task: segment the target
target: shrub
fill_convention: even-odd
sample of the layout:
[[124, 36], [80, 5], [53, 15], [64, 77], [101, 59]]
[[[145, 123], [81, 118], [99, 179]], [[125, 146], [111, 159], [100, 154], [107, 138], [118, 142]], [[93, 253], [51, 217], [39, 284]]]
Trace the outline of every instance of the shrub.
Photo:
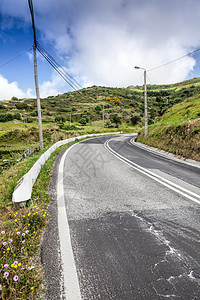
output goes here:
[[26, 109], [30, 108], [29, 107], [26, 103], [22, 102], [17, 103], [15, 104], [16, 108], [21, 110]]
[[85, 115], [82, 115], [82, 119], [83, 118], [87, 121], [85, 122], [89, 122], [89, 116]]
[[111, 121], [111, 122], [116, 124], [117, 127], [119, 123], [120, 125], [121, 123], [121, 118], [116, 114], [112, 114], [114, 115], [110, 115], [110, 117], [109, 117]]
[[141, 120], [140, 116], [136, 115], [132, 116], [131, 115], [131, 120], [130, 118], [132, 125], [134, 125], [138, 124]]
[[0, 109], [5, 109], [5, 106], [1, 104], [0, 105]]
[[66, 121], [66, 117], [64, 116], [55, 116], [55, 122], [58, 123], [64, 123]]
[[60, 108], [59, 107], [58, 112], [69, 112], [71, 110], [64, 108]]
[[56, 101], [55, 100], [51, 100], [50, 103], [50, 104], [55, 105], [56, 103]]
[[95, 108], [96, 112], [98, 113], [102, 110], [101, 106], [97, 105]]
[[86, 125], [87, 121], [86, 118], [82, 117], [79, 122], [81, 124], [82, 124]]
[[13, 120], [13, 115], [10, 113], [1, 113], [0, 116], [0, 122], [7, 122]]
[[33, 117], [38, 115], [37, 110], [38, 109], [36, 109], [29, 114]]
[[13, 115], [13, 119], [20, 120], [21, 120], [21, 116], [20, 113], [14, 113]]

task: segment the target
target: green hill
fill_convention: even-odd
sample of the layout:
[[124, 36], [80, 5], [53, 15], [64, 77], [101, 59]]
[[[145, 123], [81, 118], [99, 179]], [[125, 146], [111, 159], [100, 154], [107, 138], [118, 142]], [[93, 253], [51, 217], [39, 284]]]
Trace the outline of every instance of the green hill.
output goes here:
[[195, 95], [195, 96], [188, 98], [182, 102], [173, 106], [173, 107], [166, 111], [166, 112], [157, 123], [150, 126], [148, 136], [144, 139], [144, 130], [140, 131], [137, 140], [150, 146], [156, 147], [183, 157], [192, 159], [200, 161], [200, 94]]
[[[102, 132], [102, 109], [104, 104], [105, 132], [120, 131], [126, 133], [140, 130], [143, 126], [144, 101], [143, 96], [143, 86], [130, 87], [126, 88], [114, 88], [93, 86], [74, 92], [69, 92], [62, 95], [49, 97], [41, 100], [44, 142], [44, 146], [50, 145], [61, 139], [65, 139], [69, 137], [90, 133]], [[154, 128], [162, 128], [171, 126], [173, 127], [184, 122], [188, 122], [193, 118], [191, 122], [197, 124], [193, 121], [198, 118], [199, 108], [196, 106], [197, 115], [192, 113], [192, 108], [187, 108], [186, 104], [199, 99], [200, 89], [200, 78], [196, 78], [179, 83], [167, 85], [148, 85], [148, 121], [151, 126], [149, 138], [144, 141], [152, 144], [156, 139], [151, 137], [151, 131]], [[0, 101], [0, 163], [6, 159], [11, 159], [15, 160], [20, 157], [24, 150], [31, 147], [39, 147], [39, 141], [37, 126], [37, 108], [35, 99], [18, 99], [14, 97], [9, 101]], [[176, 112], [177, 104], [181, 105], [183, 111], [181, 119], [176, 116], [180, 114]], [[167, 117], [173, 107], [174, 116]], [[173, 118], [177, 121], [176, 125], [172, 122]], [[142, 141], [142, 132], [139, 137]]]

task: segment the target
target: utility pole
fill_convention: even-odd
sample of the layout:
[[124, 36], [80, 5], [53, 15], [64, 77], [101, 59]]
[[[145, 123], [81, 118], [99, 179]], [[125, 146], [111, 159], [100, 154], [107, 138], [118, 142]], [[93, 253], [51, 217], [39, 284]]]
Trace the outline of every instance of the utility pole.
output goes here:
[[30, 10], [31, 14], [32, 21], [32, 25], [34, 36], [34, 43], [33, 47], [34, 59], [34, 73], [35, 83], [37, 102], [38, 121], [39, 136], [40, 150], [43, 150], [43, 141], [42, 124], [41, 107], [40, 100], [39, 87], [38, 83], [37, 64], [37, 57], [36, 53], [37, 45], [36, 33], [34, 19], [34, 14], [32, 0], [28, 0]]
[[104, 133], [104, 103], [103, 105], [102, 117], [103, 121], [102, 123], [103, 127], [103, 135]]
[[38, 83], [37, 66], [36, 48], [35, 42], [34, 44], [33, 50], [34, 54], [34, 69], [35, 85], [36, 90], [37, 104], [38, 120], [39, 137], [40, 146], [40, 150], [43, 150], [43, 141], [42, 124], [41, 107], [40, 100], [39, 87]]
[[145, 134], [144, 133], [145, 137], [148, 135], [148, 119], [147, 104], [147, 92], [146, 77], [146, 69], [136, 66], [135, 65], [135, 69], [140, 69], [144, 70], [144, 118]]
[[147, 93], [146, 78], [146, 70], [144, 70], [144, 116], [145, 132], [145, 138], [148, 134], [148, 122], [147, 107]]

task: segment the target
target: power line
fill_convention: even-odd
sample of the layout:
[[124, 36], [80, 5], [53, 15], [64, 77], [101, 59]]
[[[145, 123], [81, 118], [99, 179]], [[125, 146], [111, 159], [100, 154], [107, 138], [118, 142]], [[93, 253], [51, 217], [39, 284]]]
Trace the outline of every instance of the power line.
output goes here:
[[47, 52], [44, 48], [40, 46], [38, 42], [37, 43], [37, 48], [38, 50], [43, 56], [52, 66], [62, 77], [65, 77], [64, 80], [66, 79], [68, 84], [71, 83], [69, 84], [73, 85], [73, 89], [78, 90], [76, 89], [81, 89], [83, 88], [62, 66]]
[[152, 83], [152, 82], [148, 76], [146, 73], [146, 75], [150, 83], [151, 85]]
[[0, 66], [1, 69], [3, 67], [14, 61], [20, 57], [24, 55], [30, 51], [32, 51], [33, 48], [32, 48], [28, 49], [28, 50], [24, 52], [12, 59]]
[[69, 85], [75, 90], [80, 89], [82, 89], [82, 86], [71, 76], [70, 76], [62, 66], [56, 62], [54, 58], [43, 48], [37, 43], [37, 48], [40, 53], [54, 69], [68, 84]]
[[200, 48], [198, 48], [193, 51], [185, 55], [173, 60], [161, 65], [156, 67], [149, 70], [146, 71], [149, 72], [157, 69], [172, 63], [177, 61], [183, 58], [193, 54], [199, 51], [200, 51]]

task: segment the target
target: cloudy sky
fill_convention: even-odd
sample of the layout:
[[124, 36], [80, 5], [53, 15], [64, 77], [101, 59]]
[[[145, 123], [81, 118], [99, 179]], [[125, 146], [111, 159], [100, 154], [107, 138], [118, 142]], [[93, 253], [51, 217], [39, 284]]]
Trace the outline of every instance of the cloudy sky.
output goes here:
[[[94, 85], [121, 87], [132, 85], [143, 85], [143, 71], [134, 69], [135, 64], [149, 70], [192, 52], [200, 47], [200, 0], [33, 0], [37, 37], [40, 44], [84, 87]], [[33, 59], [32, 51], [27, 51], [32, 47], [33, 39], [30, 14], [27, 0], [0, 0], [0, 99], [10, 99], [13, 95], [21, 98], [34, 96]], [[175, 62], [149, 72], [148, 73], [148, 83], [172, 83], [195, 77], [200, 76], [200, 50]], [[40, 91], [41, 97], [70, 91], [70, 87], [63, 80], [38, 53], [38, 64]]]

